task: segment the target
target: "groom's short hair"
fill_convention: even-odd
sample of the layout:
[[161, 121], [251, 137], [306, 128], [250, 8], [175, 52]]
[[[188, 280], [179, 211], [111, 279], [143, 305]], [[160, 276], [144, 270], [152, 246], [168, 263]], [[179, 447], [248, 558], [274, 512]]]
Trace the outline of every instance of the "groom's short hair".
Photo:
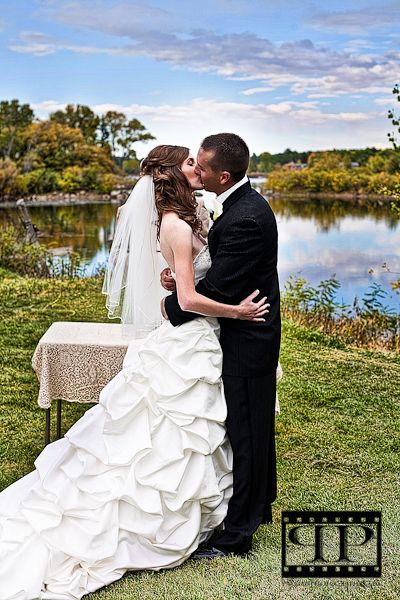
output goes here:
[[235, 134], [231, 133], [220, 133], [206, 137], [201, 144], [201, 148], [205, 151], [213, 151], [214, 155], [209, 164], [213, 171], [228, 171], [231, 175], [232, 179], [236, 182], [240, 181], [245, 176], [249, 163], [249, 148], [242, 138]]

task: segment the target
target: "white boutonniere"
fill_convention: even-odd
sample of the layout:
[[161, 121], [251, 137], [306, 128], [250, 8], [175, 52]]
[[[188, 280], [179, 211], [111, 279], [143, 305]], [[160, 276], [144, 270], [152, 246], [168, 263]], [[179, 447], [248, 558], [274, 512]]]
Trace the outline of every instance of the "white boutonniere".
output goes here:
[[223, 205], [215, 199], [214, 198], [213, 205], [213, 219], [214, 221], [222, 214], [223, 210]]

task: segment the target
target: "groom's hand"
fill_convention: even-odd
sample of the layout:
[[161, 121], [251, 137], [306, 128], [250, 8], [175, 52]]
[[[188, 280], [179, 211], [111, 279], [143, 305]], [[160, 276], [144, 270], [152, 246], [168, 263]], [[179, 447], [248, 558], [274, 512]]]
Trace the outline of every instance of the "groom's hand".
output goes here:
[[168, 291], [173, 292], [176, 290], [176, 284], [174, 278], [173, 278], [171, 273], [171, 269], [167, 268], [166, 268], [161, 272], [160, 276], [160, 280], [162, 287]]

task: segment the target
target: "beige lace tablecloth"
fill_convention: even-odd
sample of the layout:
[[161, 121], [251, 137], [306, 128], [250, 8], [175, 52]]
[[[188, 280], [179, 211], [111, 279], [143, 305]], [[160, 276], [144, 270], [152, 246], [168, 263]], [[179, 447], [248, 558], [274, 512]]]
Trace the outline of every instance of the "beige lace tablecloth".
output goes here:
[[122, 336], [121, 324], [77, 322], [54, 322], [40, 340], [32, 359], [32, 365], [38, 377], [40, 384], [38, 403], [41, 408], [50, 408], [52, 400], [63, 400], [83, 403], [98, 402], [100, 391], [121, 369], [128, 344], [128, 339]]

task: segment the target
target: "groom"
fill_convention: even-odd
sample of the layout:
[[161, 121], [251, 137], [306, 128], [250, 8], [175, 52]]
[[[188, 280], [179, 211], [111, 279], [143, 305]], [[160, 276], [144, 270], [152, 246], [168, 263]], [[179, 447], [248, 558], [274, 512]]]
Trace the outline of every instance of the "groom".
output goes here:
[[[217, 200], [223, 204], [223, 211], [209, 231], [208, 241], [212, 264], [205, 278], [195, 286], [198, 292], [217, 301], [230, 304], [238, 304], [255, 289], [260, 290], [260, 297], [267, 296], [271, 308], [264, 323], [220, 318], [220, 342], [223, 353], [223, 366], [222, 375], [227, 406], [227, 431], [233, 451], [233, 494], [230, 500], [223, 530], [214, 533], [205, 547], [199, 548], [193, 558], [213, 558], [229, 554], [244, 555], [252, 549], [252, 535], [260, 524], [272, 522], [271, 503], [276, 499], [276, 468], [274, 426], [276, 378], [280, 341], [280, 314], [277, 266], [277, 229], [274, 215], [267, 201], [252, 188], [246, 175], [249, 162], [249, 151], [245, 142], [235, 134], [223, 133], [205, 137], [197, 156], [198, 170], [206, 190], [217, 193]], [[164, 309], [172, 325], [176, 326], [200, 316], [181, 310], [175, 292], [165, 298]]]

